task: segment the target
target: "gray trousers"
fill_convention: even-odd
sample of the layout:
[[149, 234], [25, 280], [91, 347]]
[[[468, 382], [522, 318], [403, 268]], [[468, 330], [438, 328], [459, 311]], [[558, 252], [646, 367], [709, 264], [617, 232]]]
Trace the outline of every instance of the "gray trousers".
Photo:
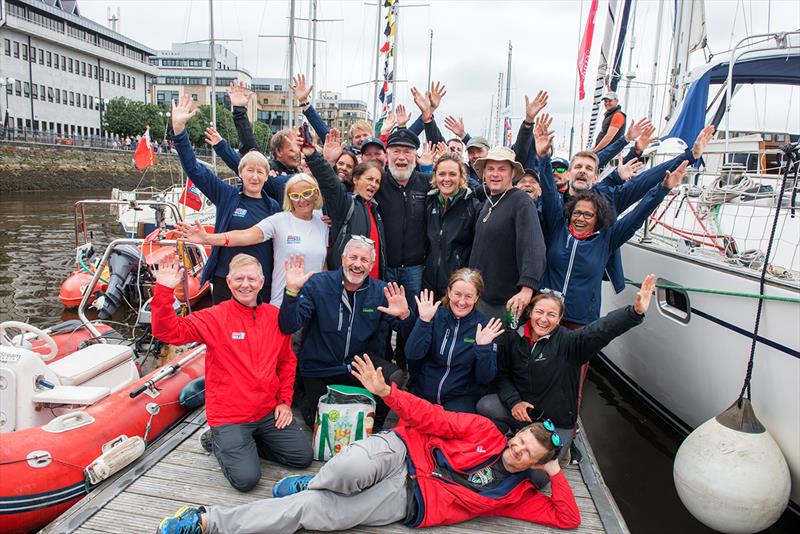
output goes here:
[[320, 531], [344, 530], [360, 525], [385, 525], [405, 519], [407, 511], [407, 475], [406, 462], [407, 450], [403, 442], [393, 431], [379, 433], [351, 444], [327, 462], [309, 484], [308, 490], [283, 498], [261, 500], [232, 508], [209, 507], [206, 516], [208, 534], [291, 533], [301, 529]]

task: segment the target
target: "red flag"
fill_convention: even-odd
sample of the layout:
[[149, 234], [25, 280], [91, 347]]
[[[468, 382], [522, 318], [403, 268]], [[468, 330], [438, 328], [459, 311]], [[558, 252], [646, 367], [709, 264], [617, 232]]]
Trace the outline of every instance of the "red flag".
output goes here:
[[580, 82], [579, 87], [579, 100], [585, 99], [584, 81], [589, 60], [594, 28], [594, 21], [598, 5], [598, 0], [592, 0], [585, 30], [580, 46], [577, 64], [577, 68]]
[[196, 211], [202, 207], [202, 200], [199, 194], [199, 190], [192, 184], [191, 180], [187, 180], [187, 184], [178, 201], [179, 204], [182, 204]]
[[156, 163], [154, 149], [150, 139], [149, 127], [141, 137], [138, 144], [133, 158], [137, 169], [142, 170]]

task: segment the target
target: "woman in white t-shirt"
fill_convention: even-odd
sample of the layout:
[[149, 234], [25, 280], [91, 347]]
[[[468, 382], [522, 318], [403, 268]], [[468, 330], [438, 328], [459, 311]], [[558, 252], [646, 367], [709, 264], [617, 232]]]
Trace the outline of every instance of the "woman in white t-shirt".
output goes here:
[[266, 218], [248, 229], [209, 235], [198, 222], [194, 226], [184, 223], [177, 223], [178, 228], [189, 241], [216, 246], [245, 246], [260, 243], [272, 238], [274, 250], [274, 264], [272, 272], [272, 286], [270, 304], [280, 308], [286, 286], [284, 261], [291, 256], [303, 256], [307, 271], [316, 272], [323, 270], [326, 258], [329, 226], [321, 220], [323, 201], [316, 179], [307, 174], [300, 173], [293, 176], [287, 181], [284, 188], [283, 211]]

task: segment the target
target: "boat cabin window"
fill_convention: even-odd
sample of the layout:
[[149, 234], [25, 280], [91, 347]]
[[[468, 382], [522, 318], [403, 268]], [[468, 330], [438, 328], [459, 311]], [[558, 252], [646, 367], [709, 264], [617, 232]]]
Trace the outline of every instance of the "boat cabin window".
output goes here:
[[683, 324], [688, 324], [691, 318], [691, 310], [690, 301], [687, 291], [668, 286], [675, 286], [679, 285], [664, 279], [659, 278], [657, 281], [657, 288], [656, 293], [659, 312], [663, 315], [676, 321]]

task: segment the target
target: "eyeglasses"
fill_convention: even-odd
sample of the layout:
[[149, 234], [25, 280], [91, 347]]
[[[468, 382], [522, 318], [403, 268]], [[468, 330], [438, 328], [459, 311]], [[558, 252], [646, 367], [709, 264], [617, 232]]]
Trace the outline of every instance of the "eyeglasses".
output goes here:
[[567, 171], [567, 167], [566, 167], [562, 165], [552, 165], [552, 170], [555, 172], [562, 173]]
[[551, 442], [556, 449], [560, 449], [562, 445], [561, 437], [556, 433], [556, 429], [554, 423], [549, 419], [545, 419], [541, 422], [544, 428], [551, 433]]
[[578, 210], [574, 210], [571, 215], [575, 217], [576, 218], [583, 218], [586, 220], [591, 220], [595, 217], [595, 213], [591, 212], [587, 212]]
[[293, 201], [299, 201], [301, 198], [306, 200], [311, 198], [319, 191], [315, 186], [314, 188], [310, 188], [302, 191], [298, 193], [288, 193], [288, 197]]
[[562, 292], [557, 291], [547, 288], [541, 288], [543, 289], [539, 290], [539, 294], [546, 295], [548, 296], [557, 298], [561, 300], [564, 300], [564, 296]]
[[350, 240], [353, 240], [365, 243], [370, 245], [374, 245], [374, 241], [373, 240], [362, 235], [352, 235]]

